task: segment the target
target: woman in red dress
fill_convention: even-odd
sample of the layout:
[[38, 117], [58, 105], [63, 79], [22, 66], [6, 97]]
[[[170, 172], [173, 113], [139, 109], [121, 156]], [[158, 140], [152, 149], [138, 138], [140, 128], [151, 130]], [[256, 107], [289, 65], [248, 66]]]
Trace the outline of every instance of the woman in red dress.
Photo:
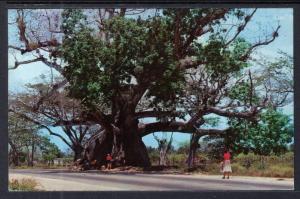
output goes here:
[[223, 178], [224, 180], [227, 174], [227, 179], [229, 179], [230, 172], [231, 174], [232, 172], [230, 160], [231, 156], [230, 152], [226, 149], [223, 156]]

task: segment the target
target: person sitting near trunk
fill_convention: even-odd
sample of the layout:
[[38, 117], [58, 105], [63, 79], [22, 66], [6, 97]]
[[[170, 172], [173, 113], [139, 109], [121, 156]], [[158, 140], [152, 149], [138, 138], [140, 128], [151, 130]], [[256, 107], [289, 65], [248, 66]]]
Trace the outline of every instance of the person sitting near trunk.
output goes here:
[[107, 154], [106, 158], [107, 164], [107, 168], [109, 171], [112, 167], [112, 162], [113, 160], [111, 155], [109, 154]]

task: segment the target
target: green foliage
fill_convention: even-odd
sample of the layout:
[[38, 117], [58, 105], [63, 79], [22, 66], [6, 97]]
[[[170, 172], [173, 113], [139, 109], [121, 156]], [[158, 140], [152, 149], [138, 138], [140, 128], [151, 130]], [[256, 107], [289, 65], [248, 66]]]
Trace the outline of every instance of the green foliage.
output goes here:
[[[85, 16], [81, 10], [68, 9], [63, 11], [62, 17], [63, 21], [62, 29], [64, 33], [63, 43], [60, 52], [61, 56], [67, 64], [64, 68], [64, 76], [69, 80], [69, 94], [73, 97], [80, 99], [88, 106], [94, 106], [105, 103], [110, 106], [112, 98], [119, 95], [122, 90], [126, 89], [135, 81], [148, 87], [147, 97], [154, 99], [150, 107], [157, 107], [161, 102], [166, 109], [179, 102], [179, 98], [184, 94], [186, 80], [184, 76], [185, 70], [177, 68], [178, 60], [175, 54], [174, 33], [175, 35], [174, 27], [180, 17], [179, 25], [181, 34], [181, 40], [188, 36], [192, 29], [196, 28], [196, 22], [199, 18], [212, 13], [213, 9], [167, 9], [163, 10], [162, 15], [157, 15], [153, 17], [143, 18], [129, 18], [117, 16], [103, 20], [103, 35], [100, 36], [96, 34], [93, 28], [89, 26]], [[240, 18], [245, 15], [242, 11], [230, 10], [223, 18], [211, 21], [209, 23], [211, 30], [211, 35], [205, 45], [201, 44], [195, 40], [188, 51], [188, 55], [197, 57], [207, 65], [207, 72], [211, 73], [212, 77], [218, 78], [225, 75], [237, 72], [247, 66], [247, 60], [239, 60], [247, 51], [250, 45], [244, 39], [240, 38], [236, 39], [228, 49], [224, 47], [224, 38], [218, 31], [214, 32], [214, 28], [217, 28], [221, 23], [223, 19], [225, 22], [230, 15], [234, 15]]]
[[242, 69], [248, 66], [247, 59], [241, 59], [241, 57], [245, 56], [251, 45], [245, 40], [241, 38], [236, 39], [232, 44], [231, 48], [225, 48], [225, 42], [222, 36], [211, 35], [206, 45], [196, 43], [198, 59], [205, 63], [209, 72], [211, 73], [213, 78], [218, 78], [225, 75], [234, 74], [238, 72]]
[[190, 146], [190, 142], [188, 141], [185, 141], [178, 143], [179, 148], [178, 146], [178, 152], [186, 154], [188, 154], [188, 153]]
[[[178, 78], [173, 75], [175, 63], [172, 56], [173, 49], [170, 43], [165, 21], [159, 17], [145, 20], [137, 20], [118, 17], [114, 17], [104, 22], [104, 26], [106, 37], [106, 41], [93, 35], [91, 29], [86, 26], [78, 25], [79, 22], [84, 21], [83, 15], [78, 11], [68, 10], [69, 15], [63, 15], [65, 24], [70, 24], [62, 27], [65, 33], [63, 44], [61, 50], [62, 56], [68, 64], [64, 69], [64, 74], [70, 83], [69, 89], [71, 96], [81, 99], [85, 102], [95, 104], [108, 101], [113, 96], [118, 95], [118, 90], [131, 83], [132, 77], [136, 77], [137, 81], [141, 81], [143, 77], [137, 76], [144, 71], [154, 75], [163, 74], [164, 78], [162, 82], [157, 82], [149, 91], [153, 93], [161, 94], [163, 99], [167, 97], [162, 95], [166, 93], [166, 90], [178, 90]], [[76, 25], [81, 28], [77, 31], [73, 30]], [[160, 70], [166, 66], [166, 70]], [[157, 90], [158, 86], [161, 89]]]
[[[42, 152], [42, 159], [50, 161], [59, 156], [61, 153], [59, 149], [55, 144], [50, 142], [50, 138], [41, 134], [38, 126], [31, 122], [15, 114], [11, 113], [9, 115], [9, 145], [11, 150], [10, 157], [12, 160], [17, 159], [19, 163], [23, 163], [29, 161], [28, 156], [29, 150], [33, 151], [36, 156], [38, 150]], [[11, 162], [15, 164], [17, 162]], [[34, 160], [29, 160], [32, 161]]]
[[260, 114], [260, 118], [259, 122], [251, 122], [244, 120], [233, 119], [229, 121], [229, 125], [233, 128], [225, 139], [226, 145], [231, 145], [230, 148], [237, 152], [246, 152], [252, 151], [257, 154], [263, 155], [267, 155], [271, 153], [279, 154], [285, 152], [287, 149], [287, 145], [292, 141], [293, 135], [293, 126], [290, 122], [290, 118], [286, 115], [282, 114], [281, 112], [269, 109]]
[[216, 160], [221, 161], [223, 158], [223, 153], [225, 149], [224, 142], [224, 140], [220, 138], [213, 138], [208, 136], [203, 138], [203, 143], [206, 143], [206, 146], [202, 151], [207, 154], [208, 158], [211, 160]]
[[251, 86], [249, 82], [245, 82], [243, 81], [236, 85], [235, 85], [229, 90], [228, 95], [231, 99], [235, 99], [245, 104], [250, 104], [255, 105], [253, 104], [258, 104], [259, 101], [259, 97], [253, 93], [251, 93]]
[[215, 127], [219, 124], [220, 120], [220, 118], [218, 117], [205, 117], [205, 126], [208, 126]]
[[42, 153], [42, 159], [45, 161], [52, 161], [56, 158], [61, 156], [61, 152], [58, 147], [58, 146], [51, 142], [49, 138], [47, 137], [43, 137], [40, 145], [40, 149]]

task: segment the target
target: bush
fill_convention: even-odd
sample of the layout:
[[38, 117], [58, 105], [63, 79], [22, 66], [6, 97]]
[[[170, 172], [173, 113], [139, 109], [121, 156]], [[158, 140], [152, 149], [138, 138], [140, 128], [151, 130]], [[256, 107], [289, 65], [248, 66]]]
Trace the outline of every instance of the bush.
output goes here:
[[16, 191], [36, 191], [37, 189], [38, 184], [34, 179], [24, 178], [20, 180], [14, 179], [10, 180], [9, 183], [9, 190]]
[[275, 166], [270, 166], [269, 169], [268, 169], [264, 172], [263, 172], [262, 176], [269, 177], [294, 177], [294, 169], [290, 167], [282, 165], [273, 165]]
[[220, 170], [220, 163], [218, 162], [219, 163], [215, 162], [212, 162], [208, 163], [205, 169], [205, 172], [209, 173], [207, 174], [212, 174], [216, 175], [221, 173]]
[[246, 174], [248, 169], [241, 165], [237, 163], [233, 163], [232, 166], [232, 172], [235, 174], [241, 175], [245, 175]]
[[245, 154], [242, 153], [237, 156], [236, 156], [234, 160], [237, 162], [238, 162], [244, 167], [247, 169], [249, 169], [257, 160], [258, 162], [258, 156], [256, 156], [256, 155], [252, 153], [246, 154]]
[[184, 154], [177, 154], [173, 153], [169, 155], [168, 158], [170, 165], [178, 165], [180, 167], [186, 167], [186, 159], [188, 157]]

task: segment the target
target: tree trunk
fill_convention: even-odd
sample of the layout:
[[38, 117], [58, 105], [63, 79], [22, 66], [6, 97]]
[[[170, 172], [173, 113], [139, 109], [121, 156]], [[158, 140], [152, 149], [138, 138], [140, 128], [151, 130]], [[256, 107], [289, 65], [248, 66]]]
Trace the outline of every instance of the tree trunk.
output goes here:
[[31, 156], [32, 158], [31, 153], [28, 146], [27, 147], [27, 166], [32, 167], [33, 165], [31, 158]]
[[138, 120], [133, 117], [129, 112], [125, 112], [119, 115], [117, 125], [120, 131], [118, 132], [114, 132], [114, 138], [112, 154], [114, 159], [118, 160], [122, 159], [121, 155], [124, 154], [125, 156], [125, 165], [147, 167], [151, 165], [147, 150], [145, 144], [143, 143], [142, 138], [138, 133]]
[[100, 132], [96, 135], [90, 138], [85, 147], [84, 152], [84, 158], [83, 162], [86, 161], [90, 163], [95, 162], [97, 166], [101, 166], [106, 164], [106, 155], [109, 153], [113, 155], [114, 165], [123, 165], [136, 166], [147, 167], [151, 165], [147, 150], [142, 140], [142, 137], [138, 133], [138, 120], [133, 117], [127, 112], [118, 112], [116, 121], [114, 124], [118, 130], [111, 132], [104, 130]]
[[83, 159], [83, 152], [84, 148], [80, 145], [75, 145], [77, 146], [73, 146], [74, 156], [74, 162], [80, 159]]
[[145, 145], [143, 142], [141, 137], [137, 135], [137, 133], [136, 132], [132, 132], [132, 134], [126, 135], [124, 141], [125, 162], [126, 165], [136, 166], [145, 167], [151, 166], [150, 159], [149, 159], [147, 150]]
[[200, 138], [200, 136], [198, 135], [194, 135], [193, 133], [190, 144], [190, 148], [188, 158], [187, 160], [188, 168], [191, 168], [195, 166], [194, 163], [195, 163], [196, 153], [198, 148], [200, 147], [198, 143]]
[[89, 139], [85, 146], [83, 154], [84, 161], [92, 162], [95, 161], [97, 166], [101, 166], [106, 164], [106, 155], [112, 151], [113, 137], [112, 135], [105, 131], [102, 131], [97, 134]]
[[34, 163], [34, 156], [35, 148], [35, 144], [33, 141], [31, 151], [31, 159], [30, 157], [31, 161], [31, 166], [35, 165], [34, 164], [33, 161]]
[[159, 165], [163, 166], [167, 166], [167, 152], [166, 147], [162, 148], [160, 150], [160, 156]]
[[17, 151], [11, 150], [9, 154], [10, 158], [8, 159], [10, 159], [9, 164], [11, 165], [12, 164], [14, 166], [19, 166], [19, 162], [18, 153]]
[[10, 158], [10, 165], [11, 163], [15, 166], [19, 166], [19, 153], [16, 146], [11, 143], [10, 142], [11, 149], [9, 154]]

